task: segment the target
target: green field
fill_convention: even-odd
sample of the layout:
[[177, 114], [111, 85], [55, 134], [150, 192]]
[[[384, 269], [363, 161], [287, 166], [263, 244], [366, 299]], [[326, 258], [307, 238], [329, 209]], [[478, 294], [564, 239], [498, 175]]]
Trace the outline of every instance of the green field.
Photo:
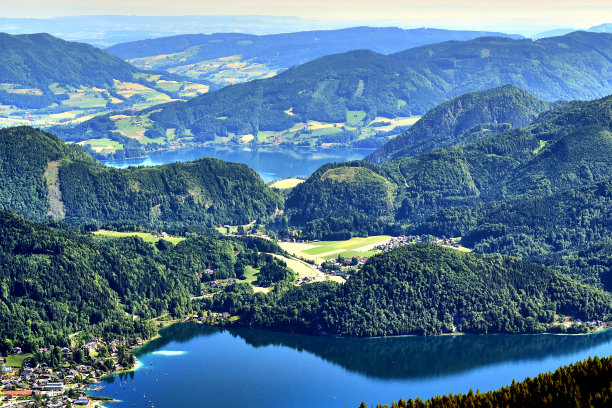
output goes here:
[[169, 236], [164, 238], [160, 238], [155, 236], [151, 233], [139, 232], [121, 232], [105, 230], [98, 230], [92, 234], [103, 237], [116, 238], [120, 238], [132, 236], [137, 236], [141, 238], [145, 241], [153, 244], [157, 243], [161, 239], [163, 239], [170, 242], [175, 245], [182, 241], [186, 239], [182, 237], [175, 237]]
[[255, 286], [254, 283], [257, 279], [257, 274], [259, 270], [251, 266], [245, 266], [245, 275], [246, 279], [237, 281], [244, 283], [248, 283], [253, 288], [254, 292], [261, 292], [265, 293], [270, 292], [273, 288], [267, 288]]
[[23, 353], [25, 354], [20, 354], [10, 355], [6, 357], [6, 365], [12, 367], [21, 367], [25, 359], [32, 357], [32, 354]]
[[271, 254], [276, 258], [281, 260], [286, 263], [288, 268], [292, 270], [294, 273], [300, 277], [313, 277], [317, 278], [318, 274], [309, 266], [305, 262], [285, 257], [285, 256], [275, 254]]
[[341, 241], [324, 241], [304, 243], [279, 242], [279, 245], [288, 252], [296, 256], [315, 261], [316, 263], [320, 263], [332, 258], [336, 258], [340, 255], [346, 258], [356, 256], [371, 256], [378, 252], [372, 248], [387, 241], [392, 237], [384, 236], [375, 236], [364, 238], [356, 237], [349, 240]]
[[282, 189], [289, 189], [294, 187], [305, 181], [304, 179], [292, 178], [286, 178], [288, 179], [283, 179], [273, 182], [270, 186], [275, 188]]
[[346, 123], [347, 125], [356, 126], [362, 123], [366, 116], [366, 112], [364, 111], [347, 111], [347, 116]]
[[92, 139], [77, 143], [80, 145], [86, 145], [90, 146], [93, 151], [100, 153], [114, 153], [118, 150], [122, 150], [124, 148], [122, 144], [116, 141], [114, 141], [108, 138], [104, 138], [100, 139]]
[[62, 104], [68, 106], [75, 107], [83, 109], [96, 108], [103, 108], [107, 106], [107, 101], [102, 96], [92, 92], [85, 92], [71, 95], [70, 99], [63, 101]]

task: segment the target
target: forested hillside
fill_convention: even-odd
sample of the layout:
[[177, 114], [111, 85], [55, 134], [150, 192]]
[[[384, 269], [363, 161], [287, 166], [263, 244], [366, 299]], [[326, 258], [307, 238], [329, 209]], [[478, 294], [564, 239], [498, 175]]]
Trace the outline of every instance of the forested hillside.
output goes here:
[[[562, 37], [545, 38], [537, 41], [487, 37], [462, 42], [454, 41], [420, 47], [387, 56], [368, 51], [353, 51], [324, 57], [287, 70], [275, 77], [231, 86], [193, 99], [186, 103], [172, 103], [131, 116], [148, 138], [163, 141], [188, 137], [198, 142], [317, 145], [326, 143], [357, 144], [373, 135], [391, 134], [375, 130], [382, 124], [394, 129], [393, 120], [423, 114], [439, 103], [467, 92], [476, 91], [509, 84], [517, 86], [546, 101], [596, 98], [612, 93], [612, 34], [576, 32]], [[66, 140], [80, 141], [86, 138], [113, 138], [118, 130], [116, 121], [109, 116], [96, 118], [74, 128], [61, 130], [60, 136]]]
[[551, 108], [551, 104], [547, 103], [520, 89], [510, 85], [506, 86], [465, 94], [438, 105], [429, 111], [407, 131], [394, 138], [368, 156], [366, 160], [376, 163], [386, 162], [396, 158], [415, 155], [438, 147], [459, 144], [468, 142], [513, 128], [521, 128], [527, 126], [541, 113]]
[[555, 194], [550, 196], [515, 200], [470, 208], [462, 207], [448, 209], [435, 214], [413, 230], [417, 232], [463, 236], [462, 243], [469, 246], [473, 246], [476, 251], [484, 253], [503, 253], [554, 266], [561, 270], [612, 291], [612, 248], [610, 240], [612, 232], [612, 180], [608, 179], [592, 185]]
[[[470, 389], [467, 394], [437, 396], [426, 401], [410, 399], [392, 403], [391, 408], [451, 408], [496, 407], [521, 408], [530, 406], [564, 408], [575, 407], [606, 407], [612, 403], [612, 391], [610, 387], [610, 379], [612, 375], [612, 357], [606, 357], [600, 358], [596, 357], [560, 368], [551, 373], [543, 373], [534, 378], [528, 378], [520, 382], [514, 382], [510, 385], [493, 391], [475, 393]], [[388, 405], [377, 405], [376, 408], [388, 408]], [[365, 403], [361, 403], [360, 408], [366, 408]]]
[[215, 297], [213, 308], [241, 315], [239, 324], [283, 330], [355, 336], [381, 336], [407, 334], [437, 334], [458, 331], [480, 333], [518, 333], [562, 330], [555, 318], [557, 314], [583, 319], [609, 319], [612, 305], [610, 294], [576, 282], [545, 267], [508, 257], [475, 255], [433, 245], [416, 244], [375, 256], [345, 284], [317, 283], [300, 287], [280, 287], [266, 296], [254, 295], [250, 286], [238, 285]]
[[214, 159], [202, 159], [194, 162], [170, 164], [153, 168], [140, 168], [116, 169], [103, 166], [94, 160], [81, 147], [65, 144], [52, 134], [27, 127], [0, 129], [0, 170], [4, 182], [0, 186], [0, 208], [14, 210], [22, 215], [35, 220], [41, 220], [49, 216], [77, 224], [134, 223], [162, 228], [190, 226], [194, 228], [223, 224], [245, 224], [257, 219], [267, 219], [284, 205], [280, 194], [270, 189], [253, 170], [242, 164], [229, 163]]
[[[11, 212], [0, 210], [0, 338], [23, 346], [25, 353], [46, 345], [70, 345], [69, 334], [79, 331], [108, 337], [137, 335], [147, 338], [156, 334], [156, 328], [149, 319], [165, 313], [180, 318], [197, 306], [190, 301], [193, 296], [201, 296], [201, 280], [235, 277], [237, 271], [256, 260], [258, 251], [274, 252], [281, 250], [275, 245], [256, 238], [242, 239], [230, 239], [201, 236], [185, 240], [174, 246], [166, 241], [154, 246], [137, 237], [103, 239], [65, 226], [31, 223]], [[210, 276], [201, 272], [212, 267], [215, 272]]]
[[[9, 96], [16, 99], [20, 98], [36, 100], [39, 96], [41, 100], [46, 96], [50, 101], [43, 106], [49, 105], [55, 101], [55, 95], [49, 87], [53, 84], [78, 88], [82, 86], [93, 86], [107, 89], [114, 86], [113, 80], [127, 81], [131, 80], [138, 69], [106, 52], [90, 45], [65, 41], [47, 34], [15, 35], [0, 33], [0, 47], [3, 51], [0, 55], [0, 83], [7, 84], [17, 84], [27, 88], [40, 89], [42, 96], [35, 93], [30, 95], [14, 94]], [[5, 100], [8, 96], [6, 90], [1, 90], [0, 99], [4, 104], [9, 104]]]
[[[308, 236], [344, 236], [354, 233], [376, 233], [394, 221], [409, 224], [419, 223], [435, 212], [454, 207], [476, 205], [521, 197], [527, 199], [546, 196], [593, 183], [608, 178], [612, 165], [612, 135], [610, 125], [612, 117], [612, 96], [589, 102], [573, 102], [542, 114], [529, 127], [508, 131], [461, 145], [440, 148], [411, 157], [405, 157], [377, 166], [360, 162], [353, 162], [329, 165], [314, 173], [309, 179], [292, 190], [287, 201], [287, 211], [293, 222], [303, 225]], [[379, 184], [386, 189], [368, 187], [371, 177], [363, 170], [355, 171], [359, 167], [364, 167], [378, 176]], [[335, 174], [344, 174], [344, 177], [325, 177], [327, 171], [332, 168]]]
[[65, 41], [45, 33], [35, 34], [11, 35], [0, 32], [0, 126], [27, 124], [43, 126], [81, 122], [97, 114], [127, 108], [140, 109], [161, 103], [190, 98], [207, 91], [209, 87], [201, 81], [190, 79], [167, 73], [143, 71], [105, 51], [87, 44]]
[[452, 40], [467, 40], [484, 36], [491, 36], [521, 38], [521, 36], [494, 32], [445, 30], [428, 28], [406, 29], [391, 27], [356, 27], [347, 29], [310, 31], [265, 35], [261, 36], [241, 33], [225, 33], [181, 35], [143, 40], [119, 44], [109, 47], [107, 51], [143, 69], [157, 69], [201, 79], [205, 79], [218, 85], [225, 85], [273, 75], [278, 72], [323, 56], [359, 49], [367, 49], [384, 54], [394, 53], [418, 46]]

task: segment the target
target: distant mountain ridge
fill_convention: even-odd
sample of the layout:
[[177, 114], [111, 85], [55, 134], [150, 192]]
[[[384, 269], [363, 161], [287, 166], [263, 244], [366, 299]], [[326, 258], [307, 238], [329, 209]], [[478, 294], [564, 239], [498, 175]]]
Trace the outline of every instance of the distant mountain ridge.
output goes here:
[[348, 29], [308, 31], [265, 35], [261, 36], [239, 33], [195, 34], [158, 38], [119, 44], [106, 48], [110, 53], [134, 64], [140, 68], [162, 70], [212, 82], [220, 86], [270, 76], [289, 68], [327, 55], [341, 53], [359, 49], [367, 49], [384, 54], [388, 54], [423, 45], [452, 40], [462, 41], [484, 36], [493, 36], [515, 38], [523, 37], [496, 32], [445, 30], [428, 28], [406, 29], [391, 27], [353, 27]]
[[[258, 35], [239, 33], [189, 34], [157, 38], [117, 44], [106, 48], [108, 52], [122, 59], [128, 59], [180, 52], [194, 46], [201, 46], [193, 59], [212, 59], [231, 55], [235, 52], [241, 54], [246, 58], [256, 58], [264, 60], [271, 60], [275, 57], [280, 59], [277, 66], [287, 65], [287, 61], [299, 54], [308, 59], [359, 49], [366, 49], [385, 54], [392, 53], [422, 45], [452, 40], [462, 41], [485, 36], [507, 37], [517, 39], [524, 37], [518, 35], [487, 31], [450, 30], [431, 28], [402, 29], [395, 27], [368, 27], [362, 26], [342, 29], [304, 31], [278, 34]], [[286, 55], [271, 56], [270, 53], [279, 53], [282, 49]], [[301, 64], [305, 61], [293, 62], [288, 66]], [[286, 49], [288, 45], [296, 49]]]
[[[374, 134], [370, 131], [377, 120], [387, 125], [394, 119], [423, 114], [436, 105], [461, 94], [509, 84], [519, 87], [546, 101], [598, 98], [612, 93], [612, 34], [577, 32], [564, 36], [537, 40], [515, 40], [497, 37], [483, 37], [464, 42], [453, 41], [419, 47], [390, 55], [383, 55], [364, 50], [326, 56], [290, 69], [274, 77], [230, 86], [201, 96], [184, 103], [172, 103], [130, 114], [132, 122], [142, 124], [139, 129], [150, 139], [176, 143], [184, 139], [204, 143], [265, 144], [285, 144], [307, 146], [340, 143], [346, 145], [360, 143]], [[96, 118], [73, 128], [54, 129], [64, 140], [74, 141], [105, 138], [117, 140], [121, 131], [114, 120], [109, 116]]]

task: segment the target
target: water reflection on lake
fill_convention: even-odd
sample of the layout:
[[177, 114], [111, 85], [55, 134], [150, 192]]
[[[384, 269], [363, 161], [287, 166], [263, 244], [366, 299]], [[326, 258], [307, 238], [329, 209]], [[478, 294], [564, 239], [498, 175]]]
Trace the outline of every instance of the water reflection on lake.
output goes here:
[[483, 391], [494, 389], [518, 380], [596, 355], [607, 356], [612, 355], [612, 330], [591, 335], [512, 335], [409, 337], [361, 339], [306, 336], [250, 329], [225, 330], [213, 327], [184, 324], [178, 324], [165, 329], [162, 336], [141, 349], [137, 355], [143, 365], [136, 372], [111, 379], [109, 385], [98, 394], [123, 400], [109, 405], [113, 407], [144, 406], [145, 401], [160, 407], [204, 406], [211, 407], [357, 407], [362, 400], [368, 404], [387, 403], [400, 398], [427, 398], [438, 394], [466, 392], [471, 388]]

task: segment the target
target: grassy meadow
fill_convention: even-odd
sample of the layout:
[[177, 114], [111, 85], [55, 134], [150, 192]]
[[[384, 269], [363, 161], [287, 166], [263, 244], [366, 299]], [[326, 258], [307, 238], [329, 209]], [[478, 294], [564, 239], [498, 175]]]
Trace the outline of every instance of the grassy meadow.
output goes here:
[[141, 232], [123, 232], [104, 230], [100, 230], [93, 232], [94, 235], [102, 237], [111, 238], [122, 238], [132, 236], [138, 236], [146, 242], [153, 244], [157, 243], [161, 239], [168, 241], [175, 245], [182, 241], [186, 239], [182, 237], [176, 237], [170, 236], [162, 238], [156, 236], [151, 233]]
[[374, 249], [377, 245], [387, 242], [392, 238], [389, 236], [382, 235], [380, 236], [373, 236], [364, 238], [356, 237], [343, 241], [323, 241], [303, 243], [285, 242], [279, 242], [280, 246], [289, 253], [302, 258], [311, 260], [319, 264], [329, 259], [336, 258], [340, 255], [346, 258], [356, 256], [371, 256], [379, 252]]

